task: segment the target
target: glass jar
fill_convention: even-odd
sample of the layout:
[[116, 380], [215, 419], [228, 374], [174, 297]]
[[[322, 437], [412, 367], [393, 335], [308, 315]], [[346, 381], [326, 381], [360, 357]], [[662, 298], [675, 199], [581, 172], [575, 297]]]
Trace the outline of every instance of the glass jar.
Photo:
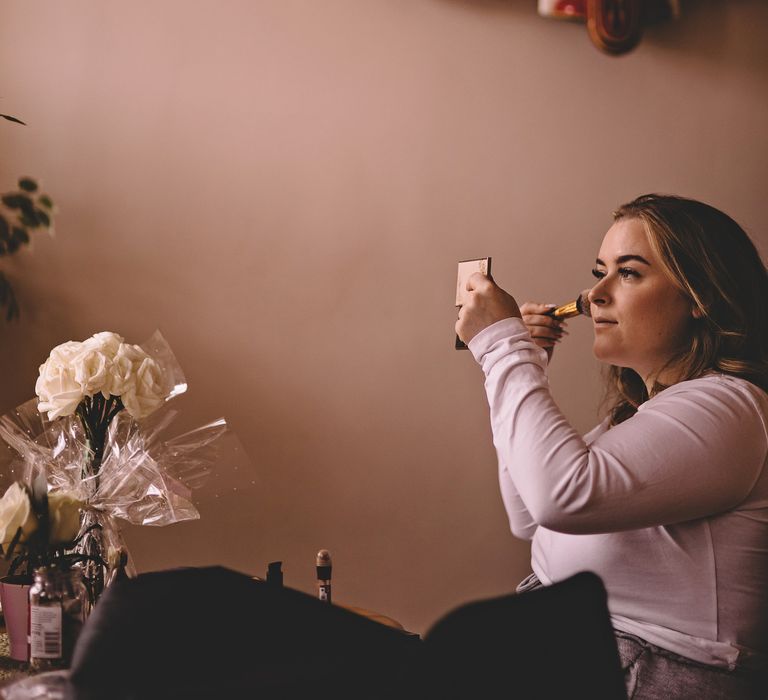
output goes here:
[[29, 592], [30, 608], [30, 667], [39, 670], [46, 670], [69, 667], [75, 643], [85, 621], [87, 601], [87, 593], [80, 568], [66, 569], [51, 566], [38, 568], [34, 572], [34, 582]]

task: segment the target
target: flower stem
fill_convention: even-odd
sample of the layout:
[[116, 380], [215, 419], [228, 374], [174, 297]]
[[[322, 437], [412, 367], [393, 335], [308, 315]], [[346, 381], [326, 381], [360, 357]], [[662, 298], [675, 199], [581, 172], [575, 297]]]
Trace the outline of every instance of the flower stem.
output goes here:
[[111, 395], [107, 400], [102, 394], [97, 394], [92, 397], [85, 397], [78, 406], [76, 412], [84, 428], [88, 450], [87, 464], [83, 465], [82, 477], [97, 476], [103, 459], [109, 425], [114, 418], [124, 407], [120, 397]]

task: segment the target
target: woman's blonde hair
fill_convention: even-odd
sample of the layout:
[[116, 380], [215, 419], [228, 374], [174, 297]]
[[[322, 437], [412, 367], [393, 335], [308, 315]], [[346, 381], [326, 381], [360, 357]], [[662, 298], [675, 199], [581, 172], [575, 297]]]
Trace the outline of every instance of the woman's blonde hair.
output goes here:
[[[679, 381], [693, 379], [713, 371], [744, 378], [768, 392], [768, 272], [755, 246], [746, 233], [735, 221], [718, 209], [697, 201], [675, 196], [647, 194], [621, 206], [614, 213], [614, 220], [637, 219], [643, 223], [650, 243], [672, 281], [689, 299], [701, 316], [693, 321], [690, 343], [666, 364], [674, 367]], [[631, 369], [612, 366], [609, 371], [609, 386], [614, 402], [611, 412], [613, 425], [629, 418], [648, 397], [645, 381]], [[652, 393], [656, 393], [666, 387], [657, 383]]]

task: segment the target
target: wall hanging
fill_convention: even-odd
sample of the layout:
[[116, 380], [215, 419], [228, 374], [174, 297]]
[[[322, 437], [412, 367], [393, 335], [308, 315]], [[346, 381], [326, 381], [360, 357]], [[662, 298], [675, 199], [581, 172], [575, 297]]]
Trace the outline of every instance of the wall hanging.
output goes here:
[[586, 23], [589, 37], [595, 46], [604, 52], [613, 55], [620, 55], [629, 52], [639, 43], [645, 26], [680, 16], [679, 0], [539, 0], [538, 9], [540, 16]]

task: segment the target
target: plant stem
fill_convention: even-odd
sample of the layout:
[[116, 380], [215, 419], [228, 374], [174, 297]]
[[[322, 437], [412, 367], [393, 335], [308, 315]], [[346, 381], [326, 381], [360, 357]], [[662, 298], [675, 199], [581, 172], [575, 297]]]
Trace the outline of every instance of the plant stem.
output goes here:
[[85, 433], [89, 455], [82, 473], [83, 478], [98, 475], [104, 455], [107, 435], [110, 423], [114, 418], [124, 407], [119, 396], [111, 396], [107, 400], [100, 392], [92, 397], [85, 397], [78, 407], [76, 412], [82, 423]]

